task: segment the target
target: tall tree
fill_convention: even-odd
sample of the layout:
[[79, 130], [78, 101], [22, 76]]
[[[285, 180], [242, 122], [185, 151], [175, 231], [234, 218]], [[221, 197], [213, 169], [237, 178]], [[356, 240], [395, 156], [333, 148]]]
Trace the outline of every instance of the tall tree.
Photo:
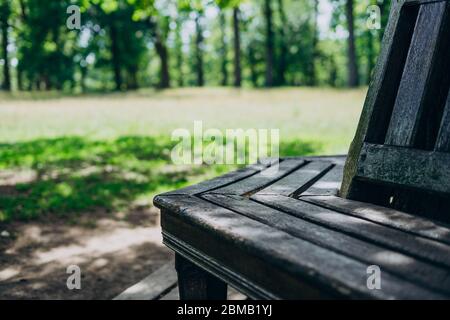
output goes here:
[[255, 50], [255, 46], [253, 42], [248, 43], [248, 62], [250, 70], [250, 79], [253, 86], [253, 87], [257, 87], [258, 85], [258, 73], [256, 69], [257, 62]]
[[273, 28], [273, 13], [271, 5], [271, 0], [264, 0], [264, 7], [263, 9], [265, 18], [266, 28], [266, 76], [265, 83], [266, 87], [272, 87], [274, 84], [274, 78], [275, 52], [274, 45], [275, 39]]
[[9, 36], [8, 32], [9, 26], [9, 20], [11, 12], [11, 8], [8, 0], [1, 0], [0, 7], [0, 18], [1, 38], [2, 48], [3, 70], [3, 78], [2, 89], [9, 91], [11, 90], [11, 79], [9, 61], [8, 47], [9, 43]]
[[197, 11], [195, 18], [195, 26], [196, 30], [195, 43], [195, 66], [197, 78], [197, 86], [203, 87], [205, 83], [204, 78], [204, 69], [203, 50], [204, 40], [203, 33], [203, 29], [201, 24], [201, 20], [203, 13], [202, 11]]
[[204, 16], [205, 4], [204, 0], [178, 0], [178, 8], [181, 12], [185, 12], [189, 14], [194, 16], [195, 34], [193, 43], [194, 47], [194, 66], [196, 77], [196, 85], [201, 87], [205, 85], [204, 68], [204, 44], [203, 27], [202, 25]]
[[357, 57], [356, 52], [355, 37], [354, 14], [354, 0], [346, 0], [345, 8], [347, 22], [348, 34], [348, 47], [347, 52], [348, 50], [348, 87], [357, 87], [359, 84], [359, 73]]
[[119, 91], [122, 90], [123, 81], [122, 77], [121, 64], [121, 53], [119, 41], [119, 29], [116, 25], [113, 20], [109, 28], [111, 44], [111, 60], [114, 76], [115, 86], [115, 90]]
[[221, 62], [220, 60], [221, 80], [221, 86], [228, 86], [228, 76], [229, 78], [228, 69], [228, 51], [226, 31], [227, 30], [226, 25], [226, 16], [224, 8], [220, 8], [219, 17], [220, 33], [220, 39], [221, 45], [219, 51]]
[[[142, 21], [148, 28], [157, 54], [160, 61], [160, 67], [159, 72], [160, 74], [158, 87], [162, 89], [169, 88], [170, 84], [169, 51], [167, 45], [167, 40], [171, 18], [169, 13], [170, 9], [166, 9], [172, 5], [176, 8], [175, 2], [168, 2], [165, 10], [156, 8], [155, 0], [126, 0], [130, 6], [134, 8], [133, 19], [136, 21]], [[115, 0], [107, 0], [111, 2]]]
[[287, 70], [287, 53], [288, 55], [287, 39], [286, 39], [288, 32], [288, 23], [286, 15], [284, 8], [284, 0], [278, 0], [278, 11], [280, 19], [279, 35], [280, 39], [280, 52], [278, 62], [278, 77], [277, 84], [281, 86], [286, 85], [286, 79], [285, 75]]
[[318, 24], [319, 10], [319, 0], [314, 0], [313, 7], [313, 18], [312, 51], [312, 56], [309, 84], [311, 86], [316, 86], [317, 84], [317, 70], [316, 64], [319, 57], [319, 51], [318, 47], [319, 39], [319, 28]]
[[234, 87], [241, 87], [242, 78], [241, 63], [241, 49], [240, 26], [240, 14], [239, 5], [235, 5], [233, 9], [233, 28], [234, 42], [233, 40], [234, 46]]
[[159, 86], [161, 89], [170, 88], [169, 57], [168, 49], [166, 43], [166, 37], [161, 30], [157, 23], [152, 21], [151, 27], [151, 31], [153, 36], [155, 48], [157, 53], [160, 60], [160, 81]]
[[176, 60], [175, 64], [178, 71], [177, 76], [177, 83], [179, 87], [183, 87], [184, 85], [183, 60], [183, 41], [181, 33], [183, 22], [183, 20], [179, 13], [176, 23], [175, 38], [175, 56]]

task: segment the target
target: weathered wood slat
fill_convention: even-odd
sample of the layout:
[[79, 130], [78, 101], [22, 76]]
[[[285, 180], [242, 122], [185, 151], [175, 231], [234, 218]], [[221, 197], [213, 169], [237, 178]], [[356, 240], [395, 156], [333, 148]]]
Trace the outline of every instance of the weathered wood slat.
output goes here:
[[115, 300], [153, 300], [158, 299], [161, 295], [169, 290], [177, 284], [177, 274], [174, 267], [174, 261], [172, 260], [171, 262], [163, 266], [159, 269], [144, 279], [140, 282], [129, 288], [125, 291], [113, 299]]
[[436, 61], [438, 46], [442, 29], [441, 27], [447, 16], [447, 2], [437, 2], [420, 7], [419, 14], [405, 66], [405, 68], [398, 92], [386, 138], [386, 144], [401, 146], [413, 146], [416, 141], [416, 137], [423, 112], [423, 105], [430, 86], [437, 85], [431, 81], [431, 74], [433, 70], [433, 65]]
[[443, 116], [435, 148], [436, 151], [445, 152], [450, 152], [450, 91], [449, 91]]
[[[440, 294], [430, 291], [386, 273], [383, 279], [383, 290], [369, 290], [366, 285], [367, 273], [367, 265], [300, 239], [238, 214], [205, 201], [191, 197], [166, 197], [165, 201], [175, 202], [167, 207], [178, 207], [178, 211], [164, 211], [162, 215], [163, 231], [196, 248], [203, 256], [205, 260], [216, 260], [222, 262], [215, 267], [214, 274], [220, 274], [225, 269], [238, 273], [248, 281], [256, 282], [261, 286], [270, 286], [271, 291], [283, 298], [297, 298], [308, 297], [312, 289], [316, 288], [323, 293], [337, 292], [342, 297], [368, 297], [384, 299], [402, 298], [406, 299], [423, 298], [444, 298]], [[234, 284], [240, 289], [238, 281]]]
[[389, 183], [422, 189], [424, 190], [445, 193], [450, 193], [450, 153], [433, 152], [390, 146], [364, 144], [361, 155], [357, 173], [358, 177], [375, 181]]
[[450, 227], [445, 226], [440, 223], [425, 219], [392, 209], [361, 202], [349, 200], [333, 196], [326, 196], [322, 197], [304, 197], [302, 200], [325, 207], [326, 208], [362, 218], [387, 226], [392, 227], [411, 233], [434, 240], [445, 243], [450, 245]]
[[344, 169], [342, 164], [336, 164], [334, 167], [310, 187], [305, 191], [300, 194], [300, 196], [331, 196], [329, 195], [337, 196], [341, 187], [343, 177], [343, 173]]
[[383, 271], [391, 272], [396, 275], [419, 283], [423, 286], [446, 292], [450, 295], [450, 271], [423, 262], [406, 255], [361, 240], [287, 214], [239, 196], [211, 195], [204, 195], [204, 198], [216, 204], [237, 212], [245, 216], [297, 237], [365, 263], [369, 265], [379, 265]]
[[279, 166], [270, 167], [252, 176], [221, 188], [213, 190], [213, 193], [242, 195], [254, 192], [268, 185], [289, 174], [306, 163], [305, 160], [301, 159], [293, 158], [295, 159], [286, 159], [280, 162]]
[[166, 294], [162, 296], [159, 300], [166, 301], [176, 301], [180, 300], [179, 292], [179, 288], [177, 287], [175, 287]]
[[300, 193], [306, 189], [330, 169], [334, 166], [331, 162], [323, 161], [313, 161], [300, 168], [281, 179], [271, 184], [265, 188], [257, 192], [257, 194], [281, 194], [287, 196], [289, 196]]
[[260, 163], [253, 165], [248, 166], [239, 170], [233, 171], [219, 177], [208, 180], [197, 184], [162, 194], [162, 195], [166, 196], [177, 195], [191, 195], [198, 194], [214, 189], [219, 188], [246, 178], [259, 172], [265, 169], [269, 166], [278, 162], [278, 159], [266, 159], [264, 164]]
[[428, 260], [431, 263], [436, 263], [446, 267], [450, 267], [450, 246], [429, 239], [416, 236], [391, 228], [373, 223], [364, 219], [358, 218], [344, 214], [299, 200], [294, 199], [281, 196], [256, 196], [252, 197], [259, 202], [270, 206], [311, 222], [316, 223], [370, 242], [419, 258]]

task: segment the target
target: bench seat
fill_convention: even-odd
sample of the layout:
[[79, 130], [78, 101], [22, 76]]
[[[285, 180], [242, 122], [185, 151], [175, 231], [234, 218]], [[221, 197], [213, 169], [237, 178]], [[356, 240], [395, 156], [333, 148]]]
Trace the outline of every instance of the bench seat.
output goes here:
[[[231, 285], [250, 298], [257, 299], [365, 298], [372, 299], [445, 299], [450, 297], [450, 227], [434, 221], [391, 209], [338, 197], [343, 174], [345, 156], [331, 157], [302, 157], [281, 159], [276, 171], [269, 165], [257, 164], [196, 185], [157, 196], [153, 202], [160, 209], [164, 243], [176, 252], [177, 256], [186, 260], [223, 282]], [[369, 289], [367, 283], [369, 277], [368, 268], [374, 265], [381, 269], [381, 289]]]

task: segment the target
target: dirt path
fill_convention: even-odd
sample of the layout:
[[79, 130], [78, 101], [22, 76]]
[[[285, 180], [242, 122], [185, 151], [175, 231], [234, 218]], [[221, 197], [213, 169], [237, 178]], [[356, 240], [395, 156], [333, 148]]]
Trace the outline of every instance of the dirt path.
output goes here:
[[[128, 287], [138, 282], [168, 261], [172, 253], [162, 245], [158, 211], [154, 208], [135, 211], [126, 215], [121, 213], [111, 214], [100, 212], [83, 214], [76, 225], [68, 225], [57, 219], [41, 222], [15, 223], [0, 227], [0, 233], [5, 230], [10, 233], [10, 237], [0, 237], [0, 299], [111, 299]], [[69, 265], [78, 265], [82, 271], [81, 290], [70, 291], [66, 285], [68, 275], [66, 270]]]

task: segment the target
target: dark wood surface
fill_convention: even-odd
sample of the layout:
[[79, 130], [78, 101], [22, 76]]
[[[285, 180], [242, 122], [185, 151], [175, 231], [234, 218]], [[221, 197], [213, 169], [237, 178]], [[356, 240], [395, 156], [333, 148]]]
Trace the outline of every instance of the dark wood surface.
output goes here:
[[438, 43], [445, 41], [442, 38], [442, 27], [443, 21], [449, 20], [446, 2], [438, 2], [420, 7], [416, 25], [397, 95], [386, 138], [386, 144], [400, 146], [414, 146], [417, 135], [424, 133], [419, 131], [419, 126], [420, 120], [424, 112], [426, 95], [433, 95], [433, 99], [437, 99], [434, 90], [430, 90], [430, 88], [438, 89], [436, 81], [441, 81], [434, 72], [433, 64], [437, 63], [439, 59], [439, 53], [443, 54], [439, 49]]
[[435, 150], [437, 151], [446, 152], [450, 152], [450, 90], [447, 97], [446, 105], [444, 111], [444, 113], [438, 137]]
[[[363, 298], [390, 299], [445, 298], [450, 297], [450, 228], [444, 224], [413, 216], [406, 213], [336, 197], [335, 190], [340, 186], [344, 157], [329, 158], [291, 158], [280, 162], [278, 175], [266, 175], [265, 171], [271, 168], [263, 168], [244, 178], [236, 174], [233, 182], [228, 174], [221, 188], [217, 178], [212, 189], [196, 194], [168, 194], [155, 197], [155, 204], [162, 209], [162, 222], [164, 242], [182, 256], [252, 298], [288, 299], [307, 298]], [[382, 271], [382, 290], [369, 290], [367, 286], [367, 268], [371, 265], [378, 265]]]

